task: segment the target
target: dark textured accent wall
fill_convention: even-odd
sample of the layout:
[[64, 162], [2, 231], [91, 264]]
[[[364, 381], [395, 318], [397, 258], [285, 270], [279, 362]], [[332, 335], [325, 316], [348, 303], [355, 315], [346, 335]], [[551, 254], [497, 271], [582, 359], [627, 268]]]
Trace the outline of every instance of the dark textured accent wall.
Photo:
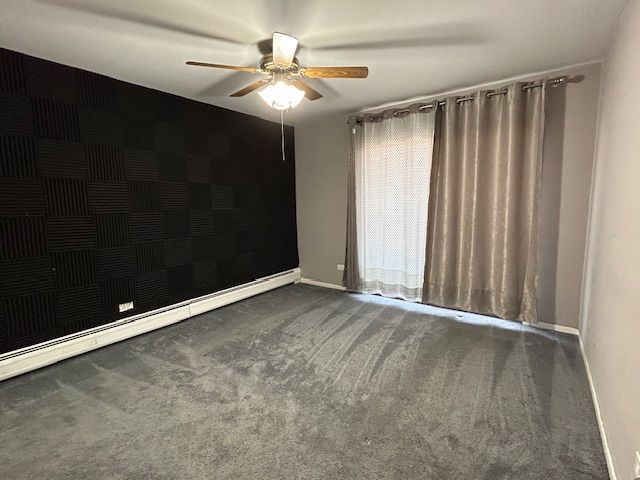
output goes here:
[[[240, 284], [298, 266], [296, 230], [293, 127], [285, 127], [287, 161], [282, 161], [278, 124], [0, 48], [0, 352], [6, 352]], [[118, 314], [118, 304], [133, 300], [136, 309]]]

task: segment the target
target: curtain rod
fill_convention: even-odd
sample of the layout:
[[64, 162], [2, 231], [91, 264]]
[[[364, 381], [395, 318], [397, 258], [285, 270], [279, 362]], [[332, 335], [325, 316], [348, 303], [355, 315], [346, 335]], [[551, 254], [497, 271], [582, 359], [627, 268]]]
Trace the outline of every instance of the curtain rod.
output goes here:
[[[522, 87], [523, 92], [530, 89], [546, 86], [555, 87], [567, 82], [568, 76], [564, 74], [564, 76], [555, 77], [531, 83]], [[426, 111], [438, 106], [446, 105], [446, 100], [436, 100], [431, 102], [417, 105], [417, 111]], [[365, 114], [352, 117], [355, 123], [361, 123], [365, 115], [373, 118], [382, 118], [385, 112], [381, 112], [376, 114]], [[491, 91], [486, 94], [488, 98], [498, 95], [502, 95], [508, 93], [508, 87], [504, 87]], [[409, 113], [411, 107], [402, 108], [393, 110], [392, 111], [393, 116], [397, 116], [403, 113]], [[456, 103], [460, 103], [474, 99], [474, 95], [468, 95], [456, 99]], [[350, 124], [351, 119], [346, 123]]]

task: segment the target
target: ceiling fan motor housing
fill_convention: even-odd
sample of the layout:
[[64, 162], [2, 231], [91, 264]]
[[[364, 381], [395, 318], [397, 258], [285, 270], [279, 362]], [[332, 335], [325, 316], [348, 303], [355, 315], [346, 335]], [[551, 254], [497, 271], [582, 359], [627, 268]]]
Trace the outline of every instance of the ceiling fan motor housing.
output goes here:
[[266, 54], [261, 58], [260, 63], [260, 69], [269, 72], [280, 72], [285, 73], [294, 74], [298, 73], [299, 69], [299, 62], [296, 56], [293, 58], [290, 65], [281, 65], [274, 62], [272, 54]]

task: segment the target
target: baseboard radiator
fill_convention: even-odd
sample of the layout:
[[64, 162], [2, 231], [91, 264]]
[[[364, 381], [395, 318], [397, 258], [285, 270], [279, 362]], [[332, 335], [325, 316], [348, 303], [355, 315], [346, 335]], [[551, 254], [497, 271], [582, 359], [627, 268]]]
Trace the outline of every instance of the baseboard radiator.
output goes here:
[[101, 326], [0, 355], [0, 381], [40, 368], [83, 353], [157, 329], [253, 296], [291, 283], [299, 283], [302, 274], [298, 267], [291, 270], [266, 277], [235, 287], [123, 319]]

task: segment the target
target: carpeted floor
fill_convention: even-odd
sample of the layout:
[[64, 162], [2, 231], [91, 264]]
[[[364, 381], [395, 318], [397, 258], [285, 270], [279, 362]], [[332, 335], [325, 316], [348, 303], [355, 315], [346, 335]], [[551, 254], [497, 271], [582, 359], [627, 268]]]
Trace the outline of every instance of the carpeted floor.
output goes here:
[[375, 297], [355, 295], [304, 285], [284, 287], [172, 326], [0, 383], [0, 479], [350, 479], [607, 479], [606, 466], [587, 379], [575, 337], [536, 330], [508, 322], [466, 315], [435, 316], [438, 309]]

